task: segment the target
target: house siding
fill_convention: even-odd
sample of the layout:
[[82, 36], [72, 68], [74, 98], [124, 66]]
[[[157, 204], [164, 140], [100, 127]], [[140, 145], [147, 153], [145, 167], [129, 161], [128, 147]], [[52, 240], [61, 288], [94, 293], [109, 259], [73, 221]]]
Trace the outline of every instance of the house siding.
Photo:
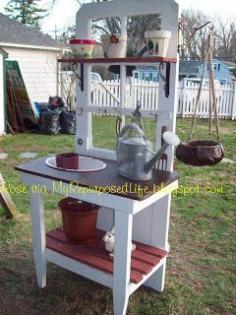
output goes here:
[[9, 55], [8, 59], [18, 61], [27, 90], [29, 97], [31, 102], [47, 102], [49, 97], [57, 94], [57, 52], [48, 50], [49, 51], [42, 50], [30, 49], [7, 47], [3, 47], [8, 53]]
[[[216, 68], [214, 72], [215, 79], [221, 82], [222, 83], [229, 83], [231, 82], [230, 73], [228, 67], [222, 63], [216, 60], [213, 60], [213, 65], [214, 67], [216, 64]], [[199, 77], [201, 77], [203, 70], [204, 65], [201, 65], [199, 68]], [[208, 72], [206, 68], [204, 76], [207, 79], [209, 79], [209, 70]], [[220, 68], [217, 67], [221, 66], [220, 67]]]

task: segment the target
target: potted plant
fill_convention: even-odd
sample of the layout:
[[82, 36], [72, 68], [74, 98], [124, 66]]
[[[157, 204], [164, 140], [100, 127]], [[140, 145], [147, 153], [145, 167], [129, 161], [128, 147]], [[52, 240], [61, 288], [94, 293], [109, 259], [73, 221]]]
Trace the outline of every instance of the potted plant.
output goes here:
[[122, 58], [126, 57], [127, 43], [127, 39], [124, 39], [120, 37], [122, 36], [115, 34], [108, 34], [104, 35], [101, 35], [101, 39], [102, 45], [104, 51], [104, 55], [105, 57], [114, 58]]
[[167, 55], [169, 43], [171, 36], [171, 32], [169, 31], [159, 30], [151, 28], [145, 32], [145, 38], [147, 43], [147, 47], [150, 55], [160, 57], [166, 57]]

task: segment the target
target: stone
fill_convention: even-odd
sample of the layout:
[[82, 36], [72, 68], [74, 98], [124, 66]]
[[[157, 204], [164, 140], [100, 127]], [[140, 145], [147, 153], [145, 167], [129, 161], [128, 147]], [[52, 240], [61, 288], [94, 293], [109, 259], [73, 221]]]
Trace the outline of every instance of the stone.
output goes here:
[[38, 153], [32, 152], [22, 152], [24, 153], [20, 153], [19, 158], [24, 159], [32, 159], [38, 156]]

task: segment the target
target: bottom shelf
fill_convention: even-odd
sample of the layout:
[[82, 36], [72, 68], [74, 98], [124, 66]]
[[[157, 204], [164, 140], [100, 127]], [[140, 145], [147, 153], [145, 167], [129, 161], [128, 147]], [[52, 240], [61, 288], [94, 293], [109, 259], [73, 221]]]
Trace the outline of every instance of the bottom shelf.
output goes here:
[[[104, 233], [103, 231], [97, 231], [97, 235], [95, 239], [82, 244], [75, 244], [68, 242], [63, 229], [59, 228], [48, 233], [46, 238], [47, 248], [58, 253], [104, 272], [111, 274], [113, 273], [113, 258], [110, 257], [108, 252], [104, 249], [104, 243], [102, 240]], [[139, 243], [135, 242], [137, 248], [132, 252], [131, 267], [131, 282], [137, 284], [142, 281], [144, 276], [148, 275], [160, 262], [163, 259], [167, 256], [167, 252], [163, 250]]]

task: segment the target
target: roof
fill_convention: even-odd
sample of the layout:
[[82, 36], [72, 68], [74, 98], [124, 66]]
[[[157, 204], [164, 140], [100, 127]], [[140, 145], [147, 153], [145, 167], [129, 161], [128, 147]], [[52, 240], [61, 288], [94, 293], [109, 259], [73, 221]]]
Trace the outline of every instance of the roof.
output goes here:
[[3, 49], [0, 47], [0, 54], [5, 57], [8, 57], [8, 53]]
[[236, 63], [235, 63], [228, 61], [221, 61], [222, 63], [226, 65], [229, 69], [235, 69], [236, 67]]
[[18, 44], [34, 46], [54, 47], [58, 47], [58, 43], [52, 38], [48, 35], [44, 34], [41, 32], [33, 28], [23, 24], [4, 15], [0, 12], [0, 46], [1, 42], [14, 44]]

